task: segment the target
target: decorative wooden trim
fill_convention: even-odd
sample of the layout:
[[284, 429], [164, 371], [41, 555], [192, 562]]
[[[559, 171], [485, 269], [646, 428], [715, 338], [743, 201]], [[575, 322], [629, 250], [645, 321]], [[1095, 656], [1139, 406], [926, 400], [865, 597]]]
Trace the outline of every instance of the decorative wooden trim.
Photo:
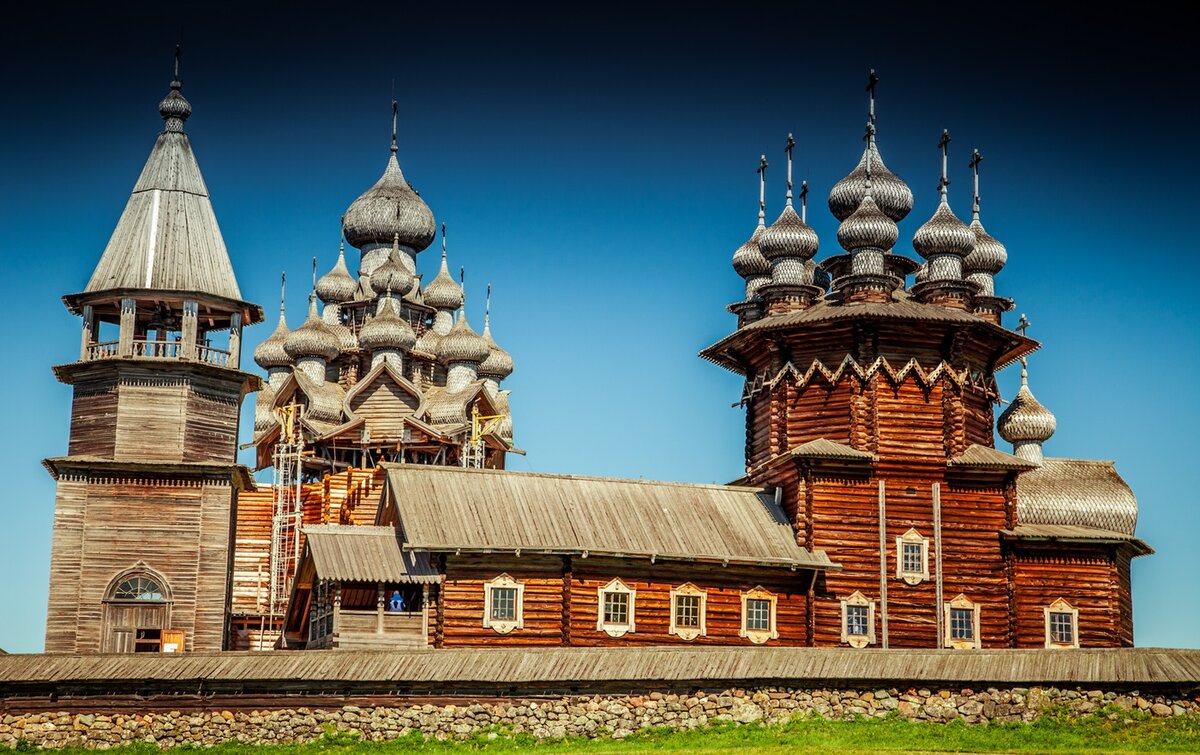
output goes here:
[[[868, 600], [861, 592], [857, 591], [841, 601], [841, 642], [855, 648], [861, 648], [874, 644], [876, 640], [875, 631], [875, 602]], [[867, 635], [851, 635], [848, 631], [848, 606], [867, 606]]]
[[[510, 633], [514, 629], [523, 629], [523, 611], [524, 583], [516, 581], [508, 573], [504, 573], [484, 584], [484, 609], [482, 626], [502, 635]], [[493, 591], [497, 588], [515, 589], [516, 593], [514, 609], [514, 619], [492, 619], [492, 612]]]
[[[929, 566], [929, 539], [923, 536], [914, 528], [910, 528], [907, 532], [900, 536], [895, 538], [896, 548], [896, 579], [901, 580], [910, 585], [916, 585], [930, 579]], [[919, 544], [921, 549], [921, 569], [915, 572], [905, 571], [904, 566], [904, 544]]]
[[[635, 630], [635, 618], [636, 590], [627, 586], [620, 578], [615, 578], [606, 585], [597, 589], [597, 606], [598, 610], [597, 623], [597, 629], [604, 632], [612, 637], [620, 637]], [[614, 623], [605, 621], [604, 612], [604, 601], [606, 593], [622, 593], [628, 595], [628, 614], [626, 623]]]
[[[1074, 608], [1062, 598], [1059, 598], [1048, 606], [1043, 607], [1044, 617], [1045, 647], [1049, 649], [1076, 648], [1080, 647], [1079, 642], [1078, 609]], [[1057, 643], [1052, 641], [1051, 630], [1051, 613], [1060, 613], [1071, 614], [1071, 627], [1072, 641], [1068, 643]]]
[[[763, 644], [769, 640], [778, 638], [778, 633], [776, 616], [777, 596], [760, 585], [741, 594], [741, 625], [739, 635], [748, 639], [755, 644]], [[750, 599], [759, 600], [765, 600], [769, 602], [769, 630], [748, 629], [748, 619], [747, 606]]]
[[[670, 620], [668, 633], [677, 636], [686, 641], [693, 640], [701, 636], [706, 636], [706, 607], [707, 593], [689, 582], [670, 590], [669, 606]], [[677, 596], [698, 596], [699, 600], [698, 615], [699, 623], [698, 627], [681, 627], [677, 625], [677, 607], [676, 600]]]
[[[944, 606], [943, 622], [944, 630], [943, 642], [944, 646], [956, 649], [977, 649], [981, 647], [980, 640], [980, 609], [979, 605], [971, 601], [963, 594], [959, 595]], [[964, 609], [971, 610], [973, 615], [972, 622], [972, 637], [968, 639], [952, 639], [951, 617], [953, 609]]]

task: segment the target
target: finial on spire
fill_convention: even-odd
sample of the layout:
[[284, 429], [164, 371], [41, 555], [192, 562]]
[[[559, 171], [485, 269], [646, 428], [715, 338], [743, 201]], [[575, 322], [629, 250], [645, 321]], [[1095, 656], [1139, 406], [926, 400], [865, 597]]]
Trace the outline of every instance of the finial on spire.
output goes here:
[[973, 219], [977, 221], [979, 219], [980, 205], [979, 180], [979, 165], [982, 161], [982, 155], [978, 149], [974, 149], [969, 165], [972, 170], [973, 176]]
[[938, 191], [944, 198], [947, 193], [947, 188], [950, 183], [948, 176], [948, 146], [951, 140], [948, 129], [944, 129], [938, 143], [938, 147], [942, 154], [942, 159], [941, 176], [938, 187]]
[[489, 282], [486, 287], [485, 310], [484, 328], [486, 331], [489, 327], [490, 321], [490, 299], [492, 286]]
[[177, 43], [174, 55], [174, 68], [173, 79], [171, 84], [171, 88], [177, 90], [181, 89], [182, 84], [180, 75], [181, 67], [181, 56], [182, 58], [181, 44]]
[[875, 93], [879, 78], [876, 73], [875, 69], [870, 69], [866, 89], [869, 94], [869, 104], [868, 123], [873, 126], [876, 118], [875, 109]]
[[756, 171], [760, 178], [759, 212], [758, 217], [760, 226], [765, 225], [765, 176], [768, 165], [765, 155], [761, 155], [758, 167]]
[[867, 195], [870, 195], [871, 187], [872, 165], [872, 151], [870, 147], [873, 142], [875, 132], [875, 128], [873, 122], [869, 121], [866, 127], [863, 139], [868, 145], [865, 151], [865, 187]]
[[447, 255], [446, 240], [446, 224], [444, 221], [441, 225], [442, 247], [442, 260], [444, 264]]
[[[1015, 329], [1024, 337], [1026, 337], [1026, 331], [1032, 324], [1028, 319], [1025, 313], [1021, 313], [1018, 324]], [[1027, 386], [1027, 364], [1026, 357], [1022, 356], [1020, 359], [1021, 367], [1021, 376], [1022, 386]], [[976, 164], [973, 158], [972, 163]], [[978, 150], [975, 154], [978, 155]]]
[[787, 157], [786, 196], [786, 202], [787, 206], [791, 206], [793, 197], [792, 190], [793, 187], [792, 174], [793, 152], [796, 142], [792, 134], [789, 132], [786, 143], [785, 152]]
[[806, 223], [807, 205], [807, 196], [809, 192], [806, 180], [802, 180], [799, 196], [801, 203], [801, 220]]
[[283, 317], [285, 309], [285, 301], [286, 279], [286, 271], [281, 271], [281, 287], [280, 310], [281, 318]]
[[465, 266], [460, 266], [460, 288], [462, 291], [462, 302], [460, 306], [460, 317], [465, 317], [465, 301], [466, 297], [465, 290]]
[[392, 124], [391, 143], [390, 150], [393, 155], [397, 152], [397, 136], [398, 114], [398, 103], [393, 95], [392, 104]]

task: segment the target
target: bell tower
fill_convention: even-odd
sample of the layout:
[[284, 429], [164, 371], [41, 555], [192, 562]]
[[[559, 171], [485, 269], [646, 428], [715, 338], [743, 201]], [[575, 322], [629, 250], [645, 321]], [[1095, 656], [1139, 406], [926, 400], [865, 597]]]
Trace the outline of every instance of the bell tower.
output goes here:
[[199, 167], [184, 129], [192, 105], [182, 96], [177, 48], [174, 80], [158, 108], [165, 124], [85, 290], [63, 297], [69, 310], [83, 319], [79, 359], [53, 368], [58, 380], [74, 387], [68, 455], [43, 461], [57, 482], [45, 651], [76, 653], [222, 649], [224, 645], [236, 493], [249, 484], [249, 471], [236, 463], [239, 412], [243, 396], [259, 388], [259, 378], [240, 369], [242, 327], [262, 320], [262, 309], [242, 299]]

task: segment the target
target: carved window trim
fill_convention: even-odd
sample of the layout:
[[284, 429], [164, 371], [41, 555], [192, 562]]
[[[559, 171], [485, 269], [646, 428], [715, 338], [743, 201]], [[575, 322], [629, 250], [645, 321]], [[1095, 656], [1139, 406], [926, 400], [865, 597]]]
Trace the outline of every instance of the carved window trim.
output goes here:
[[[508, 573], [503, 573], [488, 582], [484, 583], [484, 608], [482, 626], [502, 635], [523, 627], [523, 609], [524, 583], [514, 580]], [[510, 618], [497, 618], [493, 616], [495, 606], [494, 599], [498, 589], [515, 591], [514, 608], [514, 616]]]
[[[1074, 608], [1064, 598], [1059, 598], [1048, 606], [1044, 606], [1045, 636], [1045, 648], [1079, 648], [1078, 609]], [[1054, 641], [1052, 629], [1052, 618], [1055, 614], [1068, 617], [1071, 634], [1071, 642]]]
[[[669, 634], [676, 635], [682, 640], [689, 641], [701, 636], [706, 636], [706, 591], [700, 589], [690, 582], [682, 585], [670, 591], [670, 617]], [[678, 622], [678, 597], [693, 597], [698, 598], [698, 626], [681, 626]]]
[[[604, 586], [597, 589], [597, 606], [598, 610], [597, 629], [604, 632], [612, 637], [620, 637], [635, 630], [635, 618], [636, 590], [628, 586], [620, 578], [614, 578]], [[625, 595], [626, 617], [626, 622], [606, 621], [606, 597], [609, 593], [615, 596]]]
[[[981, 647], [980, 638], [980, 608], [978, 604], [969, 600], [964, 594], [960, 594], [944, 606], [944, 646], [956, 649], [976, 649]], [[952, 621], [957, 611], [970, 611], [969, 625], [972, 635], [969, 639], [961, 637], [955, 639], [956, 627]]]
[[[754, 644], [761, 644], [778, 637], [776, 616], [777, 596], [760, 585], [741, 594], [741, 624], [739, 636], [747, 638]], [[768, 625], [767, 629], [755, 628], [749, 628], [749, 603], [751, 601], [765, 601], [767, 604]]]
[[[930, 579], [929, 568], [929, 539], [921, 535], [914, 527], [895, 539], [896, 545], [896, 578], [901, 580], [910, 585], [916, 585]], [[920, 547], [919, 566], [916, 571], [905, 567], [905, 545]]]
[[[841, 601], [841, 642], [855, 648], [862, 648], [875, 643], [875, 602], [868, 599], [860, 592], [857, 591]], [[850, 607], [866, 608], [866, 634], [856, 633], [850, 633]]]

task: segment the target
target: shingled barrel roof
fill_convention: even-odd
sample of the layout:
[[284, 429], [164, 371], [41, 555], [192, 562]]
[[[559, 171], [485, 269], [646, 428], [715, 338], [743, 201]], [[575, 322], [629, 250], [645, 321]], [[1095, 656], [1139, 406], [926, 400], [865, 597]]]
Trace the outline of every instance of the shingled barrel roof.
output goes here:
[[821, 550], [811, 552], [797, 545], [793, 531], [772, 496], [754, 488], [447, 468], [431, 466], [386, 464], [389, 502], [400, 524], [405, 548], [435, 551], [510, 552], [515, 551], [583, 554], [824, 569], [838, 569]]
[[1112, 461], [1103, 461], [1057, 458], [1045, 458], [1041, 467], [1021, 474], [1017, 481], [1018, 524], [1075, 525], [1108, 530], [1128, 535], [1134, 534], [1137, 517], [1137, 503], [1132, 491], [1117, 472]]

